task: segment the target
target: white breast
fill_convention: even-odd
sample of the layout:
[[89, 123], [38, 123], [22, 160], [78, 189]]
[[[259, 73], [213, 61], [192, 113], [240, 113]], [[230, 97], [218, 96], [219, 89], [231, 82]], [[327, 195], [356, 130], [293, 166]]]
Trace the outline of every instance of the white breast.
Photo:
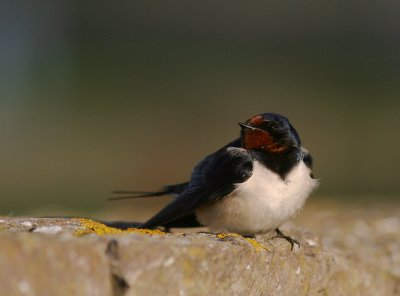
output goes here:
[[233, 232], [241, 234], [251, 234], [267, 232], [277, 228], [285, 222], [297, 212], [303, 205], [306, 199], [312, 191], [318, 185], [318, 181], [310, 177], [310, 170], [301, 160], [289, 173], [284, 180], [278, 175], [259, 163], [255, 161], [252, 175], [248, 180], [243, 183], [238, 184], [236, 189], [229, 195], [222, 200], [198, 209], [196, 213], [199, 222], [216, 232]]

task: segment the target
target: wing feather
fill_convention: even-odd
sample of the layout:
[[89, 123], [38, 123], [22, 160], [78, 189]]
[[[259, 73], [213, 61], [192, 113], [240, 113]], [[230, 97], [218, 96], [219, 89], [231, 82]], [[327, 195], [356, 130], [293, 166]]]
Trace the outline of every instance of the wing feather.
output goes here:
[[187, 215], [191, 214], [200, 206], [209, 203], [217, 201], [232, 192], [235, 188], [235, 184], [245, 182], [252, 175], [253, 161], [252, 157], [244, 148], [230, 147], [225, 147], [215, 153], [210, 155], [201, 161], [194, 169], [188, 187], [175, 199], [153, 217], [142, 225], [143, 228], [152, 228], [163, 225]]

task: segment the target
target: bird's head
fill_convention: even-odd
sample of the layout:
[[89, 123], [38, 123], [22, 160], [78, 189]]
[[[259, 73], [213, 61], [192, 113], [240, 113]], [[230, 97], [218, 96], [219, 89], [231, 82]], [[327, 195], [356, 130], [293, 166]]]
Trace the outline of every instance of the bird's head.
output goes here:
[[283, 153], [291, 149], [301, 147], [301, 143], [298, 134], [287, 118], [281, 115], [273, 113], [264, 113], [252, 117], [243, 123], [238, 123], [241, 127], [241, 139], [243, 147], [250, 150], [258, 150], [274, 154]]

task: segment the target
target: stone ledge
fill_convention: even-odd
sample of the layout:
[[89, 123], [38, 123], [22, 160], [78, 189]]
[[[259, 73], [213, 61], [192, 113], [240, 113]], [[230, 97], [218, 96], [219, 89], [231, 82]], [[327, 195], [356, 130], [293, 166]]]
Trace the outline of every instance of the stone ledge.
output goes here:
[[[319, 238], [309, 232], [297, 228], [285, 229], [288, 234], [299, 239], [301, 247], [290, 251], [290, 244], [282, 239], [270, 239], [270, 235], [259, 236], [255, 239], [260, 245], [238, 236], [219, 236], [208, 234], [170, 234], [131, 232], [98, 235], [82, 220], [68, 219], [12, 218], [0, 218], [0, 284], [3, 295], [221, 295], [396, 295], [400, 286], [400, 279], [378, 265], [371, 264], [370, 258], [364, 262], [354, 258], [347, 253], [322, 247]], [[269, 251], [259, 246], [266, 246]]]

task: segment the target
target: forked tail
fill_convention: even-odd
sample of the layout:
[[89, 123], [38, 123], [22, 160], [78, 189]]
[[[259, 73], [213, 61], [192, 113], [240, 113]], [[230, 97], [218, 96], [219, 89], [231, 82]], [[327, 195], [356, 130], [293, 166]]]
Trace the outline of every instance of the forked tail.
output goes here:
[[188, 184], [187, 182], [183, 183], [177, 184], [163, 187], [160, 191], [149, 192], [145, 191], [138, 191], [120, 190], [114, 191], [111, 193], [116, 194], [121, 196], [115, 196], [108, 199], [111, 200], [120, 200], [138, 198], [153, 197], [167, 195], [172, 195], [176, 196], [180, 194], [187, 188]]

